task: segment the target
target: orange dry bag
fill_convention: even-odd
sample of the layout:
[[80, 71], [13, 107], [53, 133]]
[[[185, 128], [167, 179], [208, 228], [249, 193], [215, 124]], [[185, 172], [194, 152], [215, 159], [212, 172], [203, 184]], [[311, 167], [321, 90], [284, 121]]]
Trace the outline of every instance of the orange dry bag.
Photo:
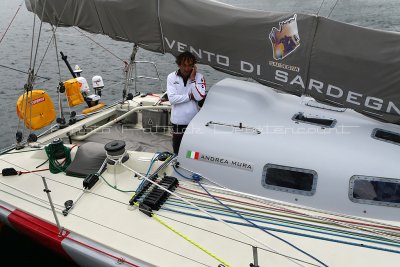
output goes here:
[[52, 123], [56, 117], [56, 112], [52, 101], [48, 94], [43, 90], [32, 90], [30, 93], [25, 93], [19, 97], [17, 103], [16, 107], [17, 113], [19, 118], [24, 120], [27, 128], [34, 130], [40, 129]]

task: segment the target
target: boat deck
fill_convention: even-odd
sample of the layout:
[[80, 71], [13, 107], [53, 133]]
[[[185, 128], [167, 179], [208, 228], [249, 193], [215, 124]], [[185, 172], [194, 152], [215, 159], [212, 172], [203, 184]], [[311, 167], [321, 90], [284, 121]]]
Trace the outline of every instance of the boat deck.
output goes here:
[[[72, 134], [71, 154], [73, 160], [79, 145], [87, 142], [106, 143], [115, 140], [125, 140], [129, 160], [115, 166], [109, 165], [92, 189], [84, 191], [82, 178], [68, 176], [63, 173], [53, 174], [48, 169], [47, 156], [43, 148], [25, 148], [8, 152], [0, 156], [0, 169], [13, 168], [24, 173], [11, 176], [0, 176], [0, 220], [24, 232], [56, 250], [61, 250], [82, 266], [114, 266], [118, 264], [125, 266], [247, 266], [251, 263], [262, 266], [377, 266], [382, 264], [382, 258], [387, 262], [398, 262], [400, 258], [400, 223], [396, 222], [370, 220], [328, 213], [232, 191], [216, 185], [206, 177], [198, 181], [181, 165], [177, 170], [173, 163], [164, 165], [163, 161], [155, 160], [156, 152], [171, 151], [171, 137], [168, 131], [161, 133], [148, 132], [136, 126], [141, 124], [140, 120], [134, 125], [127, 123], [116, 123], [83, 139], [79, 137], [87, 133], [88, 120], [81, 120], [72, 127], [60, 130], [42, 140], [41, 146], [50, 142], [57, 136], [63, 137], [65, 144], [69, 140], [67, 136]], [[161, 167], [156, 183], [165, 175], [179, 178], [179, 185], [158, 210], [153, 210], [150, 217], [135, 205], [130, 205], [129, 201], [138, 190], [146, 174], [153, 173]], [[90, 120], [96, 123], [95, 128], [115, 118], [115, 110], [111, 110], [95, 115]], [[48, 186], [58, 219], [63, 230], [60, 236], [45, 188], [44, 179]], [[67, 216], [63, 215], [64, 203], [72, 199], [75, 204]]]

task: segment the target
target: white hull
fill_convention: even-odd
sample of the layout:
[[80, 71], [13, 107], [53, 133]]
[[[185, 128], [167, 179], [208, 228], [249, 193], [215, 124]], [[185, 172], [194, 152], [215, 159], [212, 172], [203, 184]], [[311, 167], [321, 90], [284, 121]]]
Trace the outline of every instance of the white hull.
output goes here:
[[[396, 265], [400, 259], [400, 225], [398, 220], [380, 219], [369, 219], [347, 215], [334, 214], [328, 210], [320, 211], [313, 209], [313, 205], [301, 206], [285, 201], [276, 201], [274, 195], [261, 196], [234, 186], [230, 187], [222, 180], [225, 186], [237, 191], [217, 187], [205, 178], [200, 182], [214, 196], [262, 229], [256, 227], [214, 200], [196, 182], [181, 179], [170, 164], [162, 173], [179, 178], [179, 186], [158, 211], [152, 210], [157, 215], [151, 218], [134, 206], [128, 205], [133, 193], [118, 191], [108, 185], [105, 181], [123, 190], [135, 190], [141, 182], [132, 170], [144, 175], [148, 171], [151, 160], [158, 148], [145, 152], [128, 151], [129, 160], [119, 166], [108, 166], [102, 177], [92, 189], [85, 192], [67, 216], [63, 216], [64, 202], [69, 199], [76, 200], [83, 190], [82, 179], [62, 174], [52, 174], [49, 170], [28, 173], [17, 176], [0, 176], [0, 219], [12, 227], [38, 239], [62, 254], [66, 255], [82, 266], [168, 266], [234, 266], [246, 266], [257, 261], [260, 266], [356, 266], [381, 266], [383, 259], [386, 265]], [[0, 169], [11, 168], [21, 171], [33, 171], [47, 159], [44, 149], [24, 149], [0, 155]], [[62, 137], [83, 135], [82, 125], [87, 129], [94, 122], [95, 128], [115, 118], [119, 107], [115, 107], [44, 137], [38, 141], [42, 144], [46, 144], [58, 136]], [[112, 134], [114, 128], [107, 127], [108, 131], [100, 131], [78, 142], [99, 141], [106, 143], [116, 138]], [[63, 229], [60, 237], [44, 187], [42, 176], [46, 179], [59, 221]], [[149, 105], [157, 101], [157, 96], [138, 99]], [[182, 167], [192, 168], [182, 154], [178, 156]], [[200, 121], [208, 110], [206, 105], [191, 127]], [[189, 149], [190, 139], [186, 136], [182, 144], [183, 150]], [[132, 132], [123, 138], [129, 145], [134, 137]], [[154, 136], [159, 136], [169, 140], [169, 135], [149, 133], [154, 143]], [[156, 161], [151, 170], [158, 168], [163, 162]], [[176, 232], [163, 225], [157, 218], [171, 226]], [[139, 114], [136, 127], [141, 124], [142, 115]], [[209, 97], [207, 106], [213, 102], [213, 94]], [[185, 201], [189, 201], [201, 209], [196, 209]], [[286, 241], [280, 240], [265, 232], [267, 231]], [[77, 146], [71, 151], [74, 159]], [[253, 253], [253, 248], [257, 248], [257, 258]], [[188, 175], [187, 171], [180, 168], [180, 172]]]

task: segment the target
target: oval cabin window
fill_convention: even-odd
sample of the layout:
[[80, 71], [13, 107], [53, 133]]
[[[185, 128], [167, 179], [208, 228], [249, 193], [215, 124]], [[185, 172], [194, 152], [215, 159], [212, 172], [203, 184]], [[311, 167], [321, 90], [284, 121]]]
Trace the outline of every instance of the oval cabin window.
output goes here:
[[310, 196], [314, 194], [316, 189], [317, 179], [317, 175], [316, 171], [312, 170], [272, 164], [266, 164], [263, 170], [263, 174], [262, 183], [265, 188], [275, 190], [298, 194], [306, 195]]
[[358, 203], [386, 206], [400, 207], [400, 179], [376, 177], [364, 176], [357, 175], [351, 177], [350, 182], [349, 197], [351, 201]]

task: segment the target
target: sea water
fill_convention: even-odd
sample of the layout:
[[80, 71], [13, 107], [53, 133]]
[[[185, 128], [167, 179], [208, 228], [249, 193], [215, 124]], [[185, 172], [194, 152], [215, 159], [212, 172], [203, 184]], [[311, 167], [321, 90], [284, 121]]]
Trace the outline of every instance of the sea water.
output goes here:
[[[18, 129], [22, 131], [23, 127], [16, 114], [16, 101], [23, 92], [23, 87], [27, 80], [27, 72], [31, 63], [31, 53], [34, 18], [33, 14], [27, 11], [23, 1], [7, 0], [0, 0], [0, 40], [4, 34], [21, 3], [23, 3], [8, 31], [0, 44], [0, 149], [15, 142], [15, 134]], [[73, 28], [58, 28], [57, 33], [58, 50], [67, 55], [72, 68], [77, 64], [83, 69], [82, 75], [90, 82], [92, 76], [101, 75], [104, 80], [103, 101], [109, 103], [122, 98], [124, 60], [128, 61], [132, 50], [132, 44], [115, 41], [105, 36], [83, 33]], [[400, 2], [396, 0], [348, 0], [344, 1], [328, 0], [223, 0], [222, 2], [240, 7], [263, 10], [312, 14], [316, 14], [340, 21], [370, 28], [400, 32], [400, 22], [398, 18], [400, 10]], [[2, 266], [52, 266], [56, 264], [60, 266], [70, 266], [67, 262], [20, 235], [15, 234], [8, 229], [0, 231], [0, 255], [12, 255], [17, 252], [18, 258], [9, 258], [5, 265], [2, 257]], [[57, 98], [56, 89], [59, 82], [72, 78], [66, 66], [62, 61], [57, 64], [56, 52], [53, 45], [45, 52], [51, 37], [51, 29], [49, 25], [43, 24], [35, 68], [38, 72], [39, 77], [36, 84], [35, 89], [43, 89], [47, 91], [55, 102]], [[153, 53], [140, 49], [136, 59], [156, 62], [159, 69], [164, 89], [166, 76], [176, 68], [172, 55], [164, 55]], [[208, 89], [215, 83], [229, 75], [220, 73], [209, 67], [200, 65], [199, 69], [207, 79]], [[137, 90], [143, 92], [158, 92], [160, 87], [157, 82], [147, 83], [138, 83]], [[139, 75], [154, 76], [155, 72], [151, 67], [145, 67]], [[36, 17], [35, 22], [35, 35], [37, 38], [40, 22]], [[67, 107], [65, 113], [71, 112]], [[35, 39], [33, 47], [38, 43]]]

